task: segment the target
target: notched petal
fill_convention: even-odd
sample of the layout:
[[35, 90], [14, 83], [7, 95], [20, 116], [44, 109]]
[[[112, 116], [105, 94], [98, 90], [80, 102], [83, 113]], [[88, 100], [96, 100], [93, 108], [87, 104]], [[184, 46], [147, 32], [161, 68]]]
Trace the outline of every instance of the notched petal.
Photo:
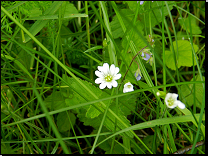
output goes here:
[[105, 83], [101, 83], [99, 87], [100, 89], [104, 89], [105, 88], [107, 84]]
[[178, 107], [181, 109], [185, 109], [185, 104], [178, 100], [177, 103], [178, 101]]
[[116, 76], [115, 74], [114, 80], [117, 80], [121, 78], [121, 74], [117, 74]]
[[102, 78], [103, 76], [102, 72], [99, 72], [97, 69], [95, 72], [95, 75]]
[[101, 78], [97, 78], [95, 81], [96, 84], [99, 84], [103, 82]]
[[113, 81], [112, 83], [113, 87], [117, 87], [118, 85], [117, 81]]

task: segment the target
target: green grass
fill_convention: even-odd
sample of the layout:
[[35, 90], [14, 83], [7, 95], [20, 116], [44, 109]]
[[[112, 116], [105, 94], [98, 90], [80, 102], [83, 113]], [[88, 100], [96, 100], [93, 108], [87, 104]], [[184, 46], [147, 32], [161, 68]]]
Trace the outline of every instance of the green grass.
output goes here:
[[[205, 2], [201, 1], [188, 2], [176, 1], [146, 1], [141, 5], [135, 1], [112, 1], [108, 2], [100, 1], [78, 2], [54, 1], [30, 1], [26, 2], [14, 1], [3, 1], [1, 5], [1, 101], [1, 153], [8, 154], [89, 154], [170, 154], [192, 145], [194, 146], [185, 153], [192, 154], [205, 154], [205, 145], [196, 147], [199, 141], [205, 140], [205, 68], [204, 64], [205, 58]], [[113, 64], [119, 68], [119, 72], [122, 76], [118, 81], [118, 87], [101, 89], [95, 82], [96, 77], [95, 72], [104, 63]], [[159, 90], [165, 93], [175, 93], [179, 95], [178, 99], [186, 105], [185, 110], [178, 107], [173, 109], [167, 108], [164, 98], [156, 95]], [[131, 82], [134, 87], [134, 91], [123, 94], [123, 90], [125, 82]], [[147, 61], [142, 58], [141, 53], [152, 56]], [[141, 79], [137, 81], [134, 73], [141, 74]]]

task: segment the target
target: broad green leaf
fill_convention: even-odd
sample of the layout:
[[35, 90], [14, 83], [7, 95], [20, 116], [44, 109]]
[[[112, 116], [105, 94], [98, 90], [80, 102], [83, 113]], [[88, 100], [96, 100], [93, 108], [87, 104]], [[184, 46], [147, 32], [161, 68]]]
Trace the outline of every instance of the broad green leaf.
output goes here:
[[68, 2], [64, 4], [66, 5], [63, 7], [66, 7], [66, 9], [62, 9], [62, 14], [67, 15], [74, 14], [78, 14], [78, 11], [74, 5], [74, 4]]
[[[177, 67], [180, 68], [182, 66], [186, 66], [190, 67], [193, 66], [192, 59], [192, 48], [190, 42], [186, 40], [179, 40], [177, 41], [178, 47], [178, 59], [175, 61], [178, 61], [178, 63]], [[165, 51], [165, 57], [166, 61], [165, 61], [168, 68], [173, 69], [171, 70], [176, 70], [174, 60], [174, 56], [172, 51], [170, 47], [170, 51], [168, 50]], [[174, 40], [173, 44], [176, 57], [177, 55], [177, 50], [176, 43]], [[198, 50], [198, 46], [193, 43], [193, 46], [196, 53]], [[196, 62], [194, 58], [194, 65], [196, 65]]]
[[[85, 102], [88, 101], [95, 100], [94, 97], [84, 90], [82, 88], [73, 78], [68, 77], [65, 75], [63, 75], [63, 79], [67, 81], [67, 82], [72, 85], [70, 87], [74, 89], [74, 91], [72, 90], [74, 96], [73, 100], [72, 98], [66, 100], [67, 105], [72, 105]], [[84, 107], [89, 110], [88, 111], [86, 114], [86, 118], [87, 117], [93, 118], [99, 115], [104, 109], [99, 102], [94, 104], [98, 109], [94, 108], [91, 106]], [[87, 81], [83, 81], [84, 84], [91, 90], [95, 92], [98, 97], [100, 97], [103, 92], [99, 89], [94, 86], [88, 82]], [[72, 103], [75, 101], [76, 101], [76, 103]], [[82, 96], [78, 95], [81, 94]], [[81, 78], [80, 80], [82, 81]], [[77, 92], [74, 92], [75, 91]]]
[[66, 107], [65, 101], [64, 99], [61, 91], [58, 91], [54, 92], [46, 98], [44, 102], [46, 106], [47, 107], [51, 110], [56, 110]]
[[125, 104], [121, 104], [120, 107], [121, 110], [125, 117], [126, 116], [127, 116], [131, 114], [131, 110], [126, 107], [125, 105], [127, 105], [133, 110], [135, 109], [137, 97], [138, 97], [138, 94], [134, 94], [127, 96], [123, 96], [119, 98], [119, 103], [121, 102]]
[[84, 123], [84, 125], [89, 126], [91, 126], [95, 128], [96, 129], [97, 127], [98, 129], [102, 120], [100, 117], [91, 118], [87, 118], [86, 115], [87, 110], [85, 109], [80, 109], [78, 115], [77, 113], [77, 117], [78, 117], [80, 121]]
[[[186, 30], [187, 28], [187, 30], [190, 34], [190, 30], [189, 19], [190, 18], [191, 22], [190, 21], [191, 24], [192, 34], [201, 34], [202, 32], [199, 26], [197, 25], [196, 24], [196, 19], [194, 17], [190, 16], [191, 17], [184, 18], [183, 19], [179, 18], [178, 21], [179, 19], [179, 24], [181, 25], [182, 29]], [[185, 27], [184, 25], [185, 23]]]
[[76, 118], [74, 114], [69, 111], [68, 112], [70, 118], [70, 121], [69, 122], [68, 116], [66, 112], [62, 112], [58, 114], [57, 118], [57, 122], [58, 130], [61, 132], [69, 131], [71, 129], [71, 125], [70, 122], [71, 120], [72, 125], [74, 125], [76, 120]]
[[[196, 83], [195, 86], [195, 94], [194, 96], [193, 93], [193, 84], [186, 85], [182, 85], [181, 88], [181, 93], [182, 91], [184, 98], [185, 96], [185, 99], [179, 98], [183, 100], [180, 100], [185, 104], [189, 104], [187, 105], [192, 106], [194, 103], [194, 97], [195, 95], [196, 101], [196, 107], [201, 108], [202, 101], [203, 95], [203, 85], [200, 83]], [[200, 77], [198, 76], [197, 75], [196, 81], [201, 81]], [[203, 75], [203, 79], [205, 82], [205, 78]], [[193, 78], [190, 80], [193, 81]], [[186, 99], [186, 103], [185, 101]]]
[[[77, 109], [78, 115], [78, 116], [82, 122], [84, 122], [85, 125], [89, 125], [94, 127], [98, 127], [100, 124], [102, 120], [105, 109], [99, 102], [88, 106], [82, 107], [80, 107], [78, 111]], [[69, 98], [66, 99], [66, 105], [74, 105], [86, 102], [86, 101], [90, 101], [94, 100], [94, 97], [93, 97], [79, 85], [77, 81], [76, 81], [72, 78], [68, 77], [65, 75], [63, 75], [63, 79], [67, 81], [70, 85], [69, 92]], [[105, 92], [97, 87], [94, 86], [90, 83], [86, 81], [80, 79], [80, 81], [84, 84], [100, 98], [106, 97], [111, 96]], [[115, 122], [116, 118], [108, 111], [107, 114], [104, 124], [109, 130], [113, 131], [115, 126]], [[117, 116], [127, 125], [130, 126], [129, 120], [123, 115], [123, 112], [115, 107], [116, 106], [114, 100], [110, 101], [112, 102], [109, 109], [110, 109], [114, 112], [118, 112]], [[117, 130], [121, 130], [122, 129], [126, 127], [122, 124], [122, 123], [117, 120]], [[133, 137], [133, 134], [130, 132], [125, 132], [127, 133], [121, 135], [128, 135], [128, 137]], [[109, 102], [109, 100], [108, 99], [107, 101], [103, 101], [107, 106]], [[63, 90], [67, 90], [66, 88]], [[64, 82], [63, 85], [65, 85]], [[65, 97], [67, 96], [66, 94]]]
[[178, 32], [177, 33], [177, 40], [185, 40], [186, 39], [187, 41], [188, 37], [187, 34], [184, 32], [180, 31]]
[[[86, 110], [84, 110], [82, 109], [78, 115], [78, 116], [80, 120], [80, 121], [84, 122], [84, 125], [89, 126], [93, 126], [91, 127], [97, 128], [99, 127], [103, 117], [103, 113], [98, 116], [99, 117], [91, 118], [87, 118], [86, 115]], [[108, 110], [107, 116], [104, 123], [104, 126], [111, 131], [114, 131], [115, 123], [115, 118]], [[131, 126], [128, 119], [124, 116], [120, 109], [118, 109], [118, 114], [117, 114], [123, 121], [124, 122], [129, 126]], [[123, 129], [124, 127], [117, 119], [117, 127], [116, 131]], [[128, 131], [128, 132], [121, 134], [122, 136], [131, 137], [132, 139], [133, 135], [132, 133]], [[111, 104], [110, 109], [112, 109], [114, 112], [117, 111], [117, 107], [116, 109], [115, 104]]]
[[[111, 30], [112, 30], [113, 38], [117, 39], [115, 38], [121, 37], [121, 39], [124, 35], [124, 33], [119, 21], [116, 15], [113, 19], [114, 20], [110, 22]], [[132, 22], [132, 20], [134, 17], [134, 13], [129, 9], [121, 9], [120, 11], [122, 18], [123, 16], [123, 21], [125, 26], [128, 32], [129, 29], [131, 29], [131, 25], [133, 25], [128, 22]], [[136, 25], [140, 31], [141, 30], [143, 29], [142, 23], [141, 25], [140, 21], [137, 21], [136, 24]]]
[[[62, 6], [63, 6], [62, 8], [63, 8], [62, 11], [62, 15], [63, 13], [64, 17], [68, 17], [69, 18], [68, 16], [70, 15], [77, 14], [78, 14], [78, 11], [74, 5], [75, 4], [72, 4], [68, 2], [64, 2], [63, 4]], [[68, 25], [68, 21], [71, 19], [65, 19], [62, 20], [63, 24], [63, 25], [67, 26]], [[73, 17], [70, 17], [71, 18]], [[64, 5], [63, 7], [64, 4], [65, 6]]]

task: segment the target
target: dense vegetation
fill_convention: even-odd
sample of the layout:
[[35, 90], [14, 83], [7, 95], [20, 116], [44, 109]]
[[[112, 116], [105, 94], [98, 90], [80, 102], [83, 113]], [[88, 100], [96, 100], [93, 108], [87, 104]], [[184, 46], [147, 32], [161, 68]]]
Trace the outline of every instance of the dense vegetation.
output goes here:
[[205, 154], [205, 148], [203, 142], [205, 138], [205, 79], [204, 74], [205, 68], [204, 64], [205, 58], [205, 1], [143, 1], [83, 1], [2, 1], [1, 6], [1, 154], [8, 154], [65, 154], [69, 153], [74, 154], [94, 153], [99, 154], [135, 154], [150, 153], [167, 154], [175, 152], [184, 153]]

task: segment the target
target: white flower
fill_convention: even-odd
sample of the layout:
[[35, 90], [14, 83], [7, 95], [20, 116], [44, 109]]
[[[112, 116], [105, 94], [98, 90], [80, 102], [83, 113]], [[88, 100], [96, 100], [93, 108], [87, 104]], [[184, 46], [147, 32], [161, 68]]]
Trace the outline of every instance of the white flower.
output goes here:
[[124, 86], [123, 93], [134, 91], [133, 86], [130, 82], [126, 83]]
[[98, 66], [98, 70], [95, 71], [95, 75], [99, 77], [95, 80], [96, 85], [97, 84], [100, 84], [99, 88], [102, 89], [103, 89], [107, 86], [110, 90], [111, 89], [113, 85], [113, 87], [117, 87], [118, 84], [116, 80], [120, 79], [121, 78], [121, 74], [118, 74], [119, 70], [120, 69], [113, 64], [110, 66], [110, 70], [109, 68], [109, 64], [108, 63], [104, 63], [103, 66]]
[[167, 93], [165, 98], [165, 102], [167, 106], [167, 107], [171, 108], [175, 108], [177, 106], [182, 109], [186, 108], [185, 107], [185, 103], [184, 105], [181, 101], [177, 100], [178, 94], [172, 93]]

